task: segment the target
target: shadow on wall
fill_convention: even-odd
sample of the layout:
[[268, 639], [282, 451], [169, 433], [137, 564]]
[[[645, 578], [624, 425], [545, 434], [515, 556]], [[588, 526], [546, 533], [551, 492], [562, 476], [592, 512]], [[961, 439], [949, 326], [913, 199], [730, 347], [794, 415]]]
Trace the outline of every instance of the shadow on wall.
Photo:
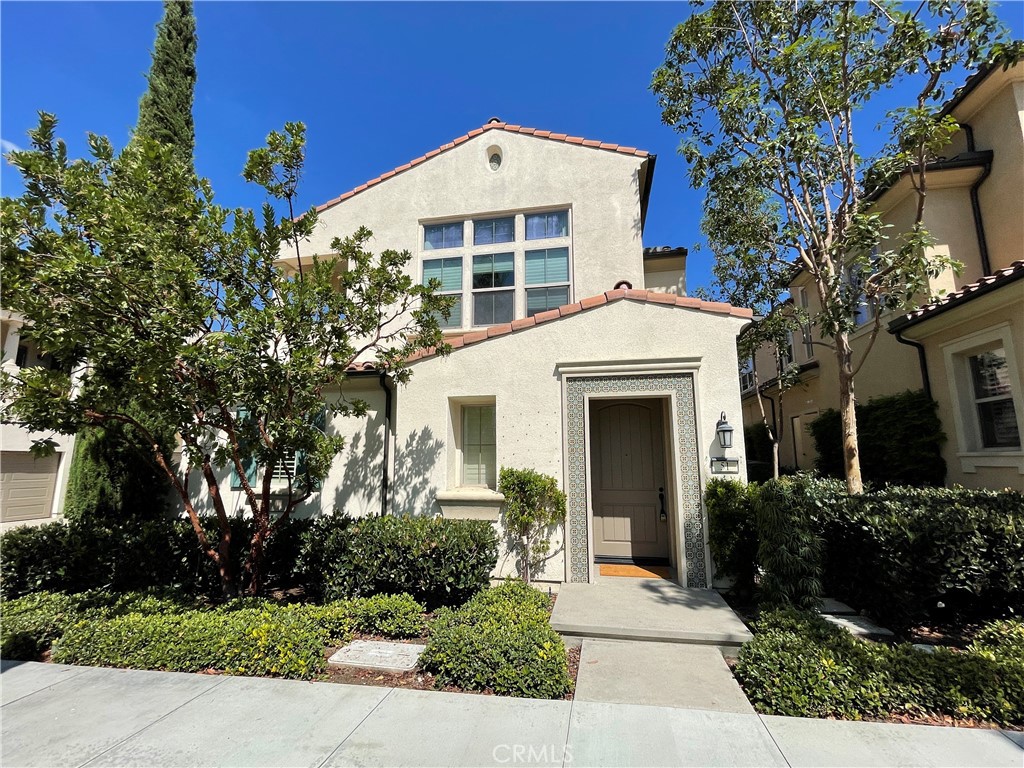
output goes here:
[[333, 504], [335, 510], [356, 517], [380, 514], [380, 500], [383, 459], [383, 429], [369, 429], [355, 434], [350, 440], [344, 451], [346, 457], [341, 478], [335, 489]]
[[440, 511], [436, 501], [437, 486], [430, 481], [444, 448], [443, 441], [435, 437], [428, 426], [413, 432], [405, 440], [396, 446], [393, 476], [390, 487], [391, 500], [390, 509], [395, 515], [432, 516]]
[[[551, 542], [561, 531], [563, 535], [558, 539], [557, 543], [543, 558], [539, 567], [532, 568], [532, 578], [543, 580], [552, 579], [561, 580], [562, 572], [559, 568], [554, 574], [548, 573], [548, 569], [556, 559], [564, 556], [565, 550], [564, 524], [558, 524], [547, 527], [538, 538], [544, 537]], [[523, 559], [516, 550], [519, 541], [506, 527], [503, 513], [498, 527], [499, 535], [504, 534], [504, 540], [505, 546], [495, 570], [495, 574], [514, 573], [521, 578], [524, 570]]]

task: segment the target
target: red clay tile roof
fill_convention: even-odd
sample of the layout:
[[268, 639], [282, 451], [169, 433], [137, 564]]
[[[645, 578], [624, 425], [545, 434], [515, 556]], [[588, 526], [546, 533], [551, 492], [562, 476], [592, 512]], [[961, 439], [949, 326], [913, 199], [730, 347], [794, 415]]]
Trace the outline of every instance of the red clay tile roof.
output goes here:
[[[691, 309], [749, 319], [754, 315], [751, 309], [735, 307], [727, 303], [704, 301], [696, 298], [684, 297], [644, 290], [630, 289], [616, 289], [544, 312], [506, 324], [493, 326], [447, 339], [447, 343], [455, 350], [492, 338], [509, 334], [583, 311], [622, 300], [637, 301]], [[430, 348], [410, 357], [408, 363], [436, 355], [436, 348]]]
[[365, 190], [414, 167], [475, 137], [489, 131], [496, 130], [533, 136], [546, 139], [645, 158], [650, 155], [647, 151], [625, 146], [531, 128], [499, 121], [486, 124], [460, 137], [409, 162], [368, 181], [362, 185], [316, 207], [318, 213], [323, 211]]
[[963, 287], [957, 291], [949, 293], [937, 300], [922, 306], [893, 320], [889, 325], [890, 332], [896, 332], [977, 297], [1024, 277], [1024, 259], [1014, 261], [1008, 266]]

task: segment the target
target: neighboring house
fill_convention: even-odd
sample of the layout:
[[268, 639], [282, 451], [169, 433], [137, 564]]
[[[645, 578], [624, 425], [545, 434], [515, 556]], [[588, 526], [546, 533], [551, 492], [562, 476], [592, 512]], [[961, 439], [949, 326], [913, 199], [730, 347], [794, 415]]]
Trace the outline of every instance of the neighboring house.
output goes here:
[[[938, 413], [948, 438], [942, 449], [947, 465], [947, 483], [982, 488], [1024, 488], [1024, 452], [1021, 441], [1024, 430], [1024, 143], [1024, 63], [1008, 69], [987, 68], [972, 76], [943, 109], [962, 125], [942, 159], [929, 166], [925, 225], [936, 241], [932, 248], [964, 264], [961, 275], [948, 270], [931, 282], [931, 295], [940, 297], [911, 312], [883, 318], [884, 328], [856, 379], [857, 401], [908, 390], [925, 390], [938, 402]], [[815, 457], [814, 444], [805, 427], [823, 410], [838, 407], [837, 367], [832, 350], [812, 343], [820, 338], [812, 328], [792, 338], [791, 357], [802, 368], [801, 383], [784, 394], [781, 465], [812, 469]], [[874, 195], [873, 206], [896, 231], [906, 231], [914, 216], [910, 182], [906, 175]], [[754, 362], [759, 372], [769, 420], [780, 411], [770, 352], [763, 348]], [[748, 361], [741, 369], [744, 425], [761, 422]], [[809, 276], [800, 272], [791, 283], [791, 300], [813, 312], [820, 306]], [[857, 318], [861, 327], [851, 340], [858, 355], [866, 342], [873, 319], [866, 308]]]
[[[685, 297], [685, 249], [643, 249], [642, 235], [656, 158], [641, 150], [493, 121], [320, 207], [320, 226], [302, 254], [329, 256], [331, 240], [366, 226], [374, 232], [370, 250], [408, 250], [414, 255], [408, 269], [417, 282], [436, 278], [457, 303], [444, 332], [454, 351], [447, 358], [423, 353], [411, 362], [412, 382], [398, 388], [367, 363], [355, 367], [345, 387], [345, 397], [363, 399], [371, 406], [367, 418], [337, 418], [328, 426], [349, 440], [318, 493], [303, 507], [303, 513], [436, 515], [499, 521], [503, 498], [495, 489], [500, 467], [529, 467], [556, 477], [569, 498], [565, 537], [557, 531], [543, 580], [585, 582], [599, 577], [595, 562], [669, 563], [685, 586], [709, 586], [710, 567], [701, 489], [712, 473], [712, 458], [728, 454], [732, 476], [744, 478], [742, 438], [726, 453], [715, 433], [722, 412], [739, 422], [740, 396], [736, 378], [736, 338], [751, 311]], [[244, 509], [243, 495], [226, 480], [221, 490], [234, 509]], [[515, 565], [503, 554], [497, 573], [510, 574]]]
[[[56, 454], [43, 458], [34, 458], [29, 451], [33, 438], [42, 437], [14, 424], [0, 424], [0, 523], [0, 529], [22, 525], [48, 522], [61, 515], [75, 437], [57, 434], [50, 436], [57, 444]], [[2, 368], [13, 374], [20, 368], [53, 365], [53, 359], [41, 355], [33, 343], [21, 338], [22, 318], [15, 313], [0, 309], [0, 344], [3, 350]]]

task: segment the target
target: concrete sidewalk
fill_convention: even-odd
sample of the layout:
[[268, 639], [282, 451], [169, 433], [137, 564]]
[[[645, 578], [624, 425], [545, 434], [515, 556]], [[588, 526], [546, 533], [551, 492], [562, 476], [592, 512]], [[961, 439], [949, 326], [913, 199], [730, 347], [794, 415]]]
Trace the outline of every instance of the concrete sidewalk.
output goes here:
[[944, 765], [1021, 767], [1024, 763], [1024, 739], [1017, 733], [900, 725], [835, 722], [619, 703], [544, 701], [279, 680], [104, 669], [30, 663], [4, 663], [0, 677], [0, 761], [5, 766], [349, 766], [679, 766]]

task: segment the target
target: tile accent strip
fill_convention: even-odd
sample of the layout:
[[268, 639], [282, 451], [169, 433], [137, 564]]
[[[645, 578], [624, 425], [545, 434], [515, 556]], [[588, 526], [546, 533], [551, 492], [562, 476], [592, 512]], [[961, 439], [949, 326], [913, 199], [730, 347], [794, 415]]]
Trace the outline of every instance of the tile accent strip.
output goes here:
[[586, 583], [590, 578], [589, 533], [588, 522], [585, 418], [586, 396], [600, 393], [631, 394], [656, 391], [670, 391], [675, 394], [676, 410], [674, 416], [679, 462], [677, 477], [681, 489], [683, 534], [685, 565], [685, 585], [689, 587], [709, 587], [705, 548], [704, 523], [701, 499], [693, 375], [689, 373], [586, 377], [568, 377], [566, 381], [568, 446], [567, 511], [567, 555], [569, 559], [569, 582]]

